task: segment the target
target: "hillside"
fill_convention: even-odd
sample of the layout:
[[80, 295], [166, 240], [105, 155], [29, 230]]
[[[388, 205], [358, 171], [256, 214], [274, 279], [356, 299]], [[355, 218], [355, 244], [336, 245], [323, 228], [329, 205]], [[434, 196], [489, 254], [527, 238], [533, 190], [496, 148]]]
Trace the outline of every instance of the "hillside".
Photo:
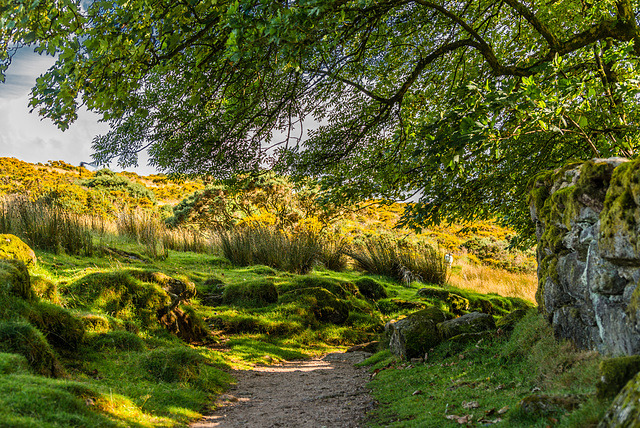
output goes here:
[[[574, 352], [567, 344], [555, 342], [542, 321], [531, 309], [536, 289], [533, 254], [508, 249], [510, 231], [489, 223], [435, 228], [417, 234], [394, 228], [403, 206], [373, 203], [341, 208], [317, 205], [313, 186], [295, 189], [285, 178], [270, 176], [207, 184], [199, 180], [175, 182], [164, 176], [141, 177], [131, 173], [93, 172], [58, 161], [39, 166], [1, 157], [0, 162], [0, 235], [0, 256], [15, 250], [2, 250], [2, 242], [16, 242], [14, 234], [35, 251], [35, 257], [19, 255], [27, 263], [0, 260], [0, 426], [185, 426], [213, 409], [216, 397], [233, 383], [232, 370], [314, 357], [376, 340], [378, 352], [367, 361], [372, 370], [370, 389], [380, 404], [367, 417], [371, 426], [455, 426], [508, 418], [513, 426], [546, 426], [550, 421], [574, 427], [597, 417], [607, 405], [592, 398], [599, 359], [594, 355]], [[391, 353], [384, 325], [426, 308], [436, 308], [452, 320], [476, 311], [507, 327], [469, 343], [446, 341], [427, 350], [428, 360], [402, 360]], [[577, 394], [584, 405], [576, 412], [527, 413], [516, 408], [535, 387], [554, 395]], [[525, 318], [519, 323], [510, 320], [516, 312]], [[454, 255], [452, 265], [445, 261], [444, 252]]]

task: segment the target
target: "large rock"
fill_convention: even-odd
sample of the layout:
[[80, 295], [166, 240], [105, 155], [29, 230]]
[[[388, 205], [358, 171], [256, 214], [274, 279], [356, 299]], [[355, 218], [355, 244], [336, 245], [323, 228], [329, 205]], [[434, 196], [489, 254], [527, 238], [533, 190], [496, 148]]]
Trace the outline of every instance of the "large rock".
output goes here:
[[638, 238], [640, 230], [640, 159], [632, 162], [619, 158], [595, 159], [585, 163], [569, 165], [561, 169], [541, 174], [533, 180], [530, 201], [531, 216], [536, 225], [538, 270], [538, 290], [536, 296], [539, 307], [553, 327], [557, 337], [571, 339], [579, 348], [596, 350], [607, 355], [632, 355], [640, 353], [640, 289], [636, 288], [640, 280], [640, 244]]
[[437, 325], [447, 320], [448, 318], [447, 314], [439, 308], [432, 306], [414, 313], [396, 322], [387, 324], [387, 332], [390, 336], [390, 349], [394, 355], [400, 358], [407, 359], [423, 357], [426, 352], [440, 343], [442, 338], [438, 330]]
[[634, 378], [630, 380], [614, 400], [603, 418], [599, 423], [598, 428], [637, 428], [640, 424], [640, 372]]
[[12, 295], [20, 297], [26, 300], [31, 300], [34, 294], [31, 285], [29, 273], [25, 265], [22, 261], [12, 259], [6, 260], [0, 259], [0, 293], [7, 295]]
[[16, 259], [21, 261], [29, 267], [31, 266], [35, 266], [37, 259], [34, 251], [18, 237], [10, 234], [0, 234], [0, 259]]
[[446, 340], [462, 334], [477, 333], [496, 329], [496, 325], [492, 316], [490, 315], [478, 312], [473, 312], [457, 318], [445, 321], [439, 324], [437, 328], [443, 340]]

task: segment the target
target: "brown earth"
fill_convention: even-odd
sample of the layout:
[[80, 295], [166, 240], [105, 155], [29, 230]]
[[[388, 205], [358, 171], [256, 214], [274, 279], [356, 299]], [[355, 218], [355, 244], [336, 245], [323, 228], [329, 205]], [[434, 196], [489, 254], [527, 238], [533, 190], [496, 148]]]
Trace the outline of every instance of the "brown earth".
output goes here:
[[321, 358], [301, 361], [291, 361], [276, 365], [259, 366], [247, 371], [234, 371], [233, 375], [239, 381], [228, 393], [220, 396], [216, 404], [217, 410], [212, 414], [191, 425], [191, 428], [282, 427], [315, 427], [365, 427], [364, 419], [367, 411], [373, 408], [374, 402], [365, 386], [369, 378], [366, 368], [353, 367], [355, 363], [359, 362], [371, 355], [363, 352], [331, 353]]

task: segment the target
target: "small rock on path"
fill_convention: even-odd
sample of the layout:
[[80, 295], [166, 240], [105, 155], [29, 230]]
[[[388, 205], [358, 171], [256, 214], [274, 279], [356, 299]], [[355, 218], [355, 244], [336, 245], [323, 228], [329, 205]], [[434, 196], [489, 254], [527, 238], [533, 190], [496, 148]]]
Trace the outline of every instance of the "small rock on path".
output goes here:
[[284, 427], [308, 428], [331, 427], [364, 427], [365, 413], [373, 408], [373, 400], [365, 386], [369, 378], [366, 368], [359, 368], [353, 366], [370, 355], [364, 352], [331, 353], [319, 359], [286, 362], [282, 364], [269, 366], [260, 366], [248, 371], [237, 371], [233, 373], [238, 382], [229, 393], [221, 396], [216, 403], [219, 407], [214, 413], [191, 425], [191, 428]]

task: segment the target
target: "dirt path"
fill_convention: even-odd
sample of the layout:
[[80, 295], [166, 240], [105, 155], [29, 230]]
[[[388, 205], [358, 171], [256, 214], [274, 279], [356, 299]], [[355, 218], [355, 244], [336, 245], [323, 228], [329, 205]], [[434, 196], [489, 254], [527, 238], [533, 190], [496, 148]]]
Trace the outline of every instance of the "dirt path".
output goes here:
[[238, 379], [238, 384], [227, 394], [221, 396], [218, 403], [221, 407], [214, 413], [191, 425], [191, 428], [231, 427], [257, 427], [261, 428], [280, 427], [300, 428], [305, 427], [364, 427], [365, 413], [373, 408], [373, 400], [369, 395], [365, 385], [369, 378], [366, 369], [354, 367], [355, 363], [359, 362], [371, 354], [361, 352], [329, 354], [319, 359], [287, 362], [281, 365], [261, 366], [249, 371], [237, 371], [232, 374]]

